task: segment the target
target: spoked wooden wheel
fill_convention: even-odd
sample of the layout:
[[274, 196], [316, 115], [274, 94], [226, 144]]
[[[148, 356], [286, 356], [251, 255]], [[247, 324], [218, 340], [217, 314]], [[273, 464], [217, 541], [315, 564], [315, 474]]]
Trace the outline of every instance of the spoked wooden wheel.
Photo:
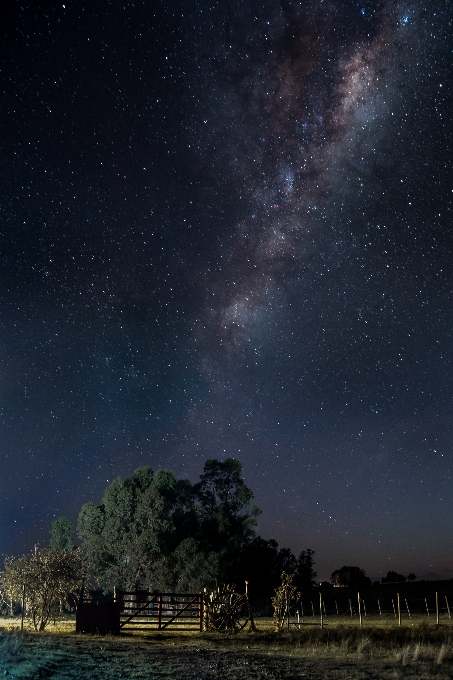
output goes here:
[[207, 625], [209, 629], [224, 633], [233, 633], [238, 632], [244, 629], [248, 621], [248, 604], [245, 596], [233, 591], [232, 587], [224, 586], [211, 594], [206, 604], [207, 616]]

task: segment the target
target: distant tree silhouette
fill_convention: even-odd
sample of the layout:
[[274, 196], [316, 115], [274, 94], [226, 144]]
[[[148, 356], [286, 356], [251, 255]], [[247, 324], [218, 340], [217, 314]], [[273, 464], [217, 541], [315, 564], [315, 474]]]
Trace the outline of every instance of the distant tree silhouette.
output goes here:
[[[381, 580], [382, 583], [402, 583], [407, 581], [405, 580], [407, 580], [405, 576], [394, 571], [388, 571], [386, 577], [383, 577]], [[415, 575], [414, 578], [415, 580]]]
[[366, 587], [371, 586], [371, 580], [366, 575], [364, 570], [355, 566], [343, 566], [342, 568], [334, 571], [331, 576], [330, 580], [333, 585], [340, 586], [351, 586]]
[[409, 573], [407, 577], [407, 581], [414, 581], [416, 580], [416, 576], [413, 572]]

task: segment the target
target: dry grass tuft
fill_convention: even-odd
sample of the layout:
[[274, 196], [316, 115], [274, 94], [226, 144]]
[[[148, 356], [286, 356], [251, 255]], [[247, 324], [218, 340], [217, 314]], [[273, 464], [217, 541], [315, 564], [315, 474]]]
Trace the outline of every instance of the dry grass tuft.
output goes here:
[[428, 663], [439, 665], [446, 661], [453, 662], [453, 631], [451, 627], [433, 627], [423, 623], [417, 626], [378, 626], [362, 628], [343, 624], [321, 628], [317, 626], [302, 626], [300, 630], [295, 628], [278, 632], [260, 632], [223, 639], [223, 645], [228, 648], [243, 645], [245, 640], [251, 649], [270, 649], [288, 652], [293, 650], [303, 654], [351, 659], [355, 656], [362, 658], [394, 658], [398, 664], [405, 666], [409, 664]]
[[451, 651], [451, 645], [443, 643], [440, 648], [437, 652], [435, 658], [435, 663], [438, 665], [442, 664], [443, 661], [449, 651]]
[[23, 645], [24, 635], [19, 632], [8, 632], [6, 633], [0, 633], [0, 663], [2, 666], [9, 663], [17, 657]]

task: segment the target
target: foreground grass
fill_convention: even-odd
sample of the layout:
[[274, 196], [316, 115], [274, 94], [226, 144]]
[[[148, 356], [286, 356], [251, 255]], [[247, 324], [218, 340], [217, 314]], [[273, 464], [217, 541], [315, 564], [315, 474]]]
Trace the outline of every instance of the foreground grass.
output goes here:
[[74, 634], [74, 621], [64, 622], [48, 633], [37, 634], [1, 627], [5, 620], [0, 622], [0, 676], [17, 680], [48, 678], [56, 680], [90, 679], [99, 680], [126, 678], [133, 680], [245, 680], [293, 680], [297, 678], [316, 680], [332, 679], [345, 680], [403, 680], [444, 680], [453, 678], [453, 628], [449, 626], [413, 625], [400, 627], [388, 624], [362, 628], [344, 624], [328, 625], [324, 628], [308, 624], [279, 633], [271, 632], [269, 622], [260, 621], [258, 633], [248, 632], [233, 637], [207, 633], [149, 632], [142, 634], [124, 634], [118, 637], [84, 636]]

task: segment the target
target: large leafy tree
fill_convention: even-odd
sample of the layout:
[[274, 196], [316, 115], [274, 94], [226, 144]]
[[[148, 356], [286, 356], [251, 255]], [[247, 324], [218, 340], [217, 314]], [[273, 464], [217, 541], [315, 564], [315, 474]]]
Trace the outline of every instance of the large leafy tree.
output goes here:
[[284, 571], [289, 574], [295, 574], [297, 569], [297, 561], [295, 556], [289, 548], [280, 548], [277, 555], [276, 560], [276, 564], [277, 568], [280, 573]]
[[183, 540], [170, 555], [162, 557], [156, 567], [154, 574], [153, 586], [162, 592], [179, 593], [195, 593], [200, 591], [204, 588], [213, 589], [219, 573], [219, 555], [214, 552], [206, 552], [195, 538], [190, 537]]
[[273, 539], [266, 540], [259, 536], [255, 536], [242, 547], [238, 559], [237, 582], [242, 584], [246, 579], [249, 583], [252, 595], [270, 596], [280, 584], [282, 572], [295, 574], [297, 566], [297, 560], [289, 548], [279, 548], [277, 541]]
[[177, 481], [171, 472], [161, 469], [154, 474], [148, 466], [135, 471], [129, 479], [116, 479], [106, 490], [99, 505], [89, 503], [83, 506], [79, 516], [77, 529], [88, 564], [103, 588], [109, 591], [115, 586], [125, 589], [135, 587], [141, 583], [152, 584], [157, 568], [163, 557], [170, 555], [182, 540], [195, 531], [197, 524], [197, 516], [192, 500], [191, 484], [184, 480]]
[[203, 472], [200, 476], [200, 482], [194, 486], [194, 492], [197, 500], [200, 517], [200, 538], [206, 548], [219, 554], [221, 574], [224, 579], [228, 580], [235, 577], [241, 552], [255, 536], [256, 519], [261, 511], [255, 506], [251, 506], [253, 495], [252, 491], [246, 486], [242, 478], [242, 464], [234, 458], [229, 458], [223, 461], [212, 459], [206, 461]]
[[74, 529], [73, 524], [69, 518], [62, 516], [55, 519], [52, 523], [50, 546], [53, 549], [61, 549], [70, 552], [75, 549], [73, 538]]
[[[99, 504], [87, 503], [80, 512], [77, 529], [87, 563], [103, 589], [112, 590], [114, 586], [125, 589], [143, 585], [162, 590], [191, 590], [212, 584], [216, 579], [230, 582], [238, 580], [245, 551], [249, 554], [254, 543], [256, 519], [260, 511], [250, 504], [254, 495], [242, 479], [242, 467], [239, 461], [230, 458], [223, 461], [212, 459], [207, 461], [199, 482], [193, 486], [188, 480], [176, 480], [171, 472], [161, 469], [154, 474], [149, 467], [137, 469], [128, 480], [116, 479], [106, 490]], [[278, 559], [273, 571], [279, 574], [294, 558], [288, 551], [276, 552]], [[266, 553], [268, 558], [275, 550], [270, 544]]]

